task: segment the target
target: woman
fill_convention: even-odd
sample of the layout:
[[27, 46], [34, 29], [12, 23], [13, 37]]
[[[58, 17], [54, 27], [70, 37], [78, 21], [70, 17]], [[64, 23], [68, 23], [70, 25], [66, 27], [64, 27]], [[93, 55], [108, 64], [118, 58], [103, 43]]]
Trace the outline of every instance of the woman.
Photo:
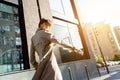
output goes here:
[[[60, 70], [56, 61], [56, 59], [53, 53], [52, 54], [52, 50], [51, 43], [55, 43], [63, 46], [70, 49], [74, 50], [74, 51], [79, 53], [80, 51], [70, 46], [63, 44], [62, 44], [55, 39], [53, 35], [49, 32], [48, 31], [49, 27], [51, 26], [51, 22], [49, 20], [42, 18], [44, 19], [41, 19], [37, 30], [36, 32], [31, 39], [31, 44], [30, 59], [31, 64], [32, 64], [36, 71], [34, 75], [32, 80], [62, 80], [62, 76]], [[39, 64], [38, 64], [35, 58], [35, 53], [36, 51], [39, 56], [40, 62]]]
[[[30, 61], [33, 66], [34, 67], [36, 71], [34, 75], [32, 80], [62, 80], [62, 76], [60, 70], [56, 61], [56, 59], [53, 53], [52, 52], [52, 47], [49, 45], [53, 42], [56, 43], [60, 43], [55, 39], [54, 38], [50, 32], [48, 32], [49, 27], [51, 26], [51, 22], [49, 20], [42, 18], [44, 19], [41, 19], [37, 30], [36, 32], [31, 39], [31, 46], [30, 57]], [[39, 64], [38, 64], [35, 58], [35, 53], [36, 51], [39, 56], [40, 62]]]

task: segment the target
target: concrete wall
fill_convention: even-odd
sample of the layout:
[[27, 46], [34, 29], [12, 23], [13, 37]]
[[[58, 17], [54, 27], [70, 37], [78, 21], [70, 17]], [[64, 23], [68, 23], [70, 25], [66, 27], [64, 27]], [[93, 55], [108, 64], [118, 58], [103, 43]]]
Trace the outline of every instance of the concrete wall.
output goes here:
[[28, 0], [22, 0], [23, 2], [24, 15], [25, 21], [26, 34], [27, 38], [28, 46], [28, 51], [30, 51], [31, 40], [32, 34], [33, 36], [35, 32], [38, 27], [39, 19], [38, 10], [36, 0], [30, 0], [32, 1]]
[[71, 73], [73, 80], [88, 80], [87, 74], [85, 69], [85, 65], [87, 67], [87, 71], [88, 71], [89, 78], [92, 78], [98, 76], [98, 72], [97, 72], [94, 60], [90, 59], [91, 60], [83, 60], [71, 62], [62, 64], [60, 64], [60, 67], [63, 77], [64, 80], [70, 80], [69, 70], [68, 72], [69, 66], [71, 70]]
[[[36, 0], [30, 0], [32, 1], [28, 0], [23, 0], [23, 7], [24, 11], [25, 23], [27, 38], [28, 45], [28, 49], [30, 52], [30, 48], [31, 42], [30, 42], [32, 35], [34, 35], [35, 32], [38, 27], [38, 24], [40, 20], [39, 17], [37, 4]], [[48, 2], [50, 1], [46, 0], [39, 0], [40, 10], [41, 10], [40, 13], [41, 11], [41, 16], [42, 18], [46, 18], [52, 20], [52, 18], [50, 10], [49, 3]]]

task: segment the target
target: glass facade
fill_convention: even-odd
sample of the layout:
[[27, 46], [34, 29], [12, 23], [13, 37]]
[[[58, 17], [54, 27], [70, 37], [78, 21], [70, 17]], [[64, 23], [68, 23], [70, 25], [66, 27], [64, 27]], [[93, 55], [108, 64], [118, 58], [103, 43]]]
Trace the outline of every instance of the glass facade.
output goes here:
[[3, 3], [0, 3], [0, 73], [4, 73], [18, 70], [22, 70], [23, 68], [23, 60], [22, 49], [21, 34], [19, 22], [18, 8], [13, 6], [8, 5]]

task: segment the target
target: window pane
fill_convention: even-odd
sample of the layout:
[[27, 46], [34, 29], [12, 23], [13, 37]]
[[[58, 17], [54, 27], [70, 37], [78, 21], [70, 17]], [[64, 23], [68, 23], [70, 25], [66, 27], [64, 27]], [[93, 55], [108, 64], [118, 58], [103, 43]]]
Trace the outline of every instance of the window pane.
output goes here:
[[9, 13], [13, 13], [12, 6], [6, 5], [4, 4], [0, 4], [0, 11]]
[[72, 24], [65, 22], [55, 19], [54, 20], [54, 28], [53, 29], [55, 33], [55, 37], [62, 41], [63, 42], [67, 44], [70, 44], [79, 49], [83, 48], [81, 40], [79, 34], [77, 27], [77, 25]]
[[[84, 49], [83, 48], [80, 37], [78, 32], [77, 25], [71, 24], [67, 22], [62, 21], [55, 19], [53, 19], [54, 24], [53, 29], [55, 36], [56, 37], [60, 40], [61, 40], [61, 42], [72, 46], [75, 47], [80, 50], [80, 49]], [[61, 57], [62, 64], [63, 63], [73, 61], [80, 60], [84, 59], [83, 55], [79, 54], [80, 53], [75, 53], [74, 51], [67, 48], [62, 47], [60, 46], [56, 46], [60, 49], [59, 50]]]
[[82, 49], [83, 48], [80, 36], [79, 35], [79, 34], [78, 30], [77, 25], [71, 24], [69, 23], [68, 25], [70, 34], [72, 41], [73, 45], [78, 49]]
[[60, 0], [49, 0], [51, 9], [60, 13], [64, 14], [64, 9], [63, 8], [62, 1]]
[[18, 3], [19, 0], [3, 0], [14, 4], [17, 4], [18, 6], [19, 1]]
[[0, 19], [2, 16], [2, 12], [0, 12]]
[[70, 0], [49, 0], [51, 9], [53, 10], [51, 11], [55, 11], [59, 13], [60, 14], [62, 14], [66, 16], [71, 18], [75, 18], [73, 12], [73, 11]]
[[22, 56], [21, 37], [20, 32], [19, 19], [18, 12], [18, 8], [11, 6], [1, 3], [0, 4], [0, 47], [1, 45], [0, 50], [0, 73], [4, 73], [18, 70], [22, 70], [23, 68], [23, 64], [22, 60], [23, 62]]
[[65, 13], [65, 15], [69, 17], [74, 18], [73, 10], [71, 4], [70, 0], [62, 0], [63, 2]]
[[55, 33], [55, 37], [63, 42], [67, 44], [71, 44], [71, 41], [68, 30], [67, 23], [62, 21], [56, 20], [54, 18], [54, 29], [53, 29]]

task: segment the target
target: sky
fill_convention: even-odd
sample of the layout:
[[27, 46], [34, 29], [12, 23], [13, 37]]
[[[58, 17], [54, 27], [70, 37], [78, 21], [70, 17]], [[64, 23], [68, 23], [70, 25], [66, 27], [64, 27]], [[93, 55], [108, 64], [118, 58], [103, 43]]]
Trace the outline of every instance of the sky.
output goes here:
[[83, 23], [90, 22], [95, 23], [100, 21], [104, 21], [106, 23], [110, 24], [112, 27], [116, 26], [120, 26], [120, 0], [78, 0], [79, 2], [80, 11], [81, 19]]

